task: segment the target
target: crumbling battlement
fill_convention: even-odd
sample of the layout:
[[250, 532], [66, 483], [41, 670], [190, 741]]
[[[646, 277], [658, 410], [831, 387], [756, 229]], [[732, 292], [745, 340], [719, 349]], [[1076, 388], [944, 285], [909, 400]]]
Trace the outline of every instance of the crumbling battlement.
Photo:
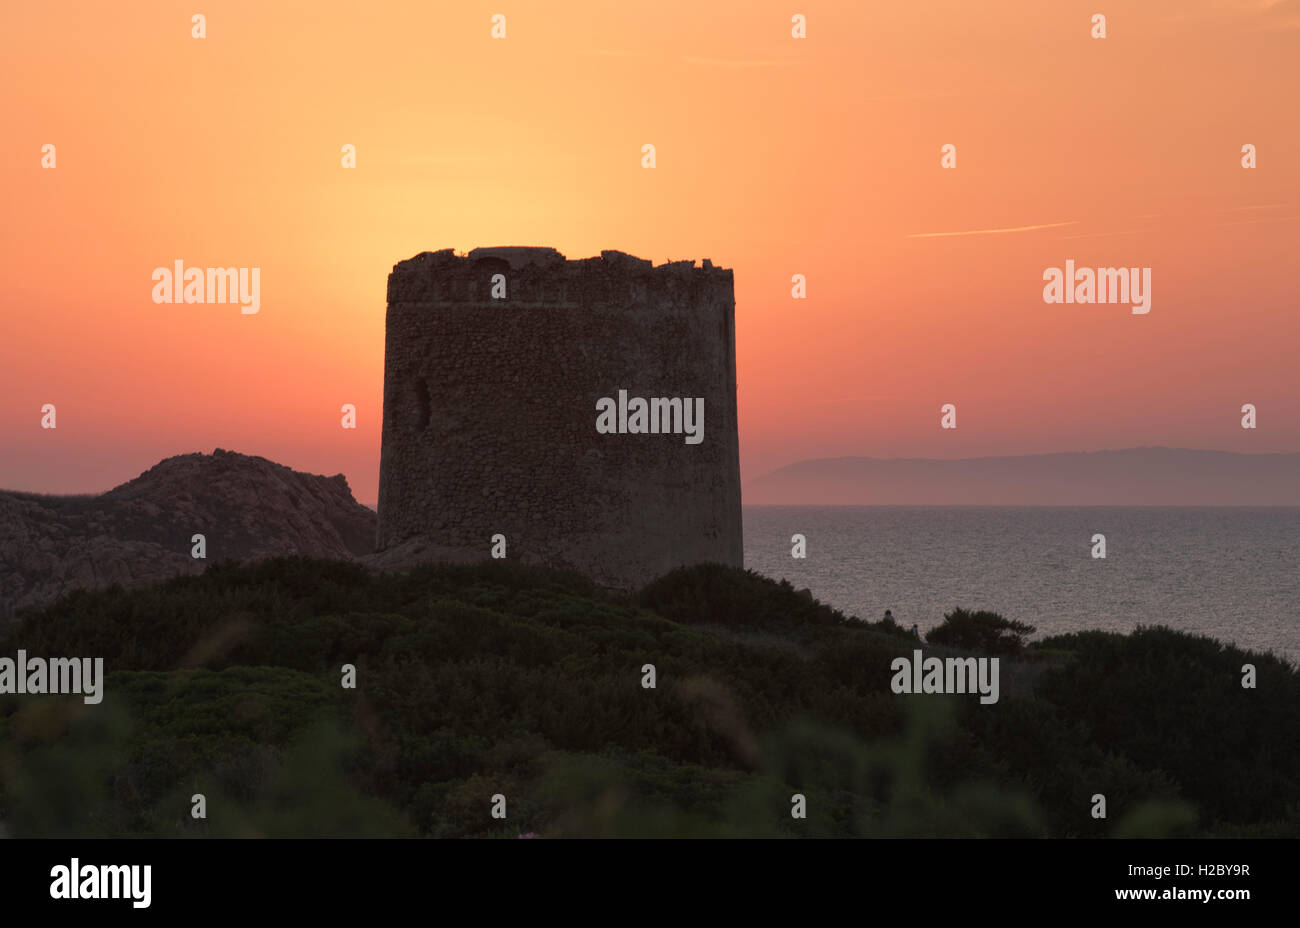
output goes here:
[[491, 294], [494, 274], [510, 275], [506, 300], [516, 305], [559, 305], [575, 307], [620, 307], [628, 309], [652, 296], [690, 300], [694, 290], [723, 283], [732, 287], [732, 270], [717, 268], [706, 258], [698, 269], [693, 261], [676, 261], [653, 267], [652, 262], [613, 250], [602, 251], [599, 257], [570, 261], [553, 248], [508, 246], [472, 249], [467, 255], [457, 256], [452, 249], [423, 253], [395, 265], [388, 282], [388, 302], [412, 302], [442, 305], [470, 303], [501, 305]]
[[[420, 254], [395, 266], [388, 282], [378, 544], [397, 563], [423, 559], [478, 559], [490, 557], [493, 536], [505, 536], [506, 558], [576, 568], [610, 586], [633, 588], [677, 566], [703, 561], [742, 564], [737, 424], [733, 276], [730, 270], [684, 261], [659, 265], [616, 251], [572, 262], [552, 248], [480, 248], [458, 257], [451, 249]], [[598, 404], [623, 390], [632, 397], [703, 399], [703, 440], [688, 444], [680, 434], [598, 431]]]

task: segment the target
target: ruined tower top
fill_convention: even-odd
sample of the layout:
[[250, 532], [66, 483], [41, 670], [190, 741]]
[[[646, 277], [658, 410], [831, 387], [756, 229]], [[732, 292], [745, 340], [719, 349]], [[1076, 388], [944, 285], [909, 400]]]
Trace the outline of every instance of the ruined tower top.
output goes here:
[[611, 286], [617, 282], [671, 285], [694, 279], [732, 283], [732, 270], [715, 267], [708, 258], [698, 268], [694, 260], [672, 261], [655, 266], [651, 261], [614, 250], [603, 250], [598, 257], [570, 260], [554, 248], [523, 246], [477, 247], [465, 255], [457, 255], [453, 249], [425, 252], [398, 263], [389, 276], [388, 301], [415, 302], [488, 301], [499, 304], [503, 298], [493, 297], [489, 288], [494, 274], [510, 272], [518, 286], [508, 289], [504, 302], [550, 304], [565, 302], [573, 305], [618, 302], [629, 305], [624, 292]]

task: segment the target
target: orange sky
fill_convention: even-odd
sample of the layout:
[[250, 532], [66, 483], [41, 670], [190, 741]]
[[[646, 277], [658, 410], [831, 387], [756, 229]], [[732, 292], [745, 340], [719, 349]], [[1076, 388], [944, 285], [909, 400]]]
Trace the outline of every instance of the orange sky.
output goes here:
[[[951, 457], [1155, 445], [1300, 452], [1300, 260], [1300, 2], [1010, 0], [878, 3], [675, 2], [142, 2], [5, 4], [0, 14], [0, 196], [6, 215], [0, 235], [0, 487], [54, 492], [99, 491], [133, 477], [167, 455], [222, 447], [266, 456], [304, 471], [346, 474], [359, 500], [374, 502], [378, 475], [385, 281], [392, 264], [422, 251], [499, 244], [551, 245], [575, 259], [612, 247], [657, 261], [705, 257], [735, 270], [742, 472], [747, 478], [800, 458], [847, 455]], [[260, 266], [262, 311], [243, 316], [236, 305], [154, 305], [150, 272], [179, 258], [191, 266]], [[1081, 265], [1152, 267], [1152, 310], [1142, 317], [1119, 305], [1045, 305], [1041, 273], [1070, 259]], [[910, 235], [1055, 224], [1035, 231], [943, 237]], [[959, 429], [939, 430], [939, 406], [958, 404]], [[357, 404], [360, 428], [340, 429], [340, 405]], [[808, 300], [790, 299], [791, 274], [808, 275]], [[1239, 408], [1256, 403], [1260, 428], [1242, 431]], [[40, 429], [41, 404], [57, 404], [58, 429]], [[808, 16], [808, 39], [790, 38], [792, 13]], [[942, 144], [957, 145], [957, 170], [939, 168]], [[1090, 38], [1092, 13], [1106, 13], [1108, 38]], [[190, 38], [192, 13], [207, 15], [207, 39]], [[1241, 169], [1242, 144], [1257, 145], [1258, 169]], [[640, 168], [644, 142], [658, 146], [658, 168]], [[42, 144], [57, 145], [57, 169], [40, 168]], [[340, 168], [342, 144], [357, 146], [357, 169]], [[489, 37], [495, 12], [507, 15], [507, 39]]]

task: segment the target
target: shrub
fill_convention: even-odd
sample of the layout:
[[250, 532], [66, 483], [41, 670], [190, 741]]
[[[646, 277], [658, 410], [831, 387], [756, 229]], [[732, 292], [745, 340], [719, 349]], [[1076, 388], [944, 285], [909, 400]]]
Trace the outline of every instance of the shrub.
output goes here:
[[986, 653], [1008, 655], [1015, 654], [1023, 649], [1026, 637], [1035, 631], [1034, 627], [1017, 621], [1005, 619], [1000, 614], [988, 611], [974, 611], [958, 608], [945, 615], [945, 622], [926, 633], [926, 640], [931, 643], [982, 651]]
[[796, 591], [788, 581], [775, 581], [751, 571], [715, 564], [702, 564], [676, 569], [647, 585], [636, 598], [640, 604], [674, 621], [691, 624], [758, 625], [834, 625], [846, 623], [846, 617], [836, 610]]

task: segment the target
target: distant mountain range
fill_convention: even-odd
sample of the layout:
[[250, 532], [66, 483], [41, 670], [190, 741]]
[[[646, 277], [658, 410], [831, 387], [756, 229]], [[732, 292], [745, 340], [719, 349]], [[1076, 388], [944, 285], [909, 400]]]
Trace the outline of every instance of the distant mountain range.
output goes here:
[[910, 505], [1204, 505], [1245, 506], [1300, 505], [1300, 454], [1254, 454], [1155, 447], [1129, 449], [944, 460], [939, 459], [850, 457], [801, 461], [747, 482], [744, 488], [745, 504]]
[[[344, 475], [328, 477], [298, 472], [266, 459], [218, 449], [211, 455], [189, 454], [167, 458], [136, 478], [98, 496], [53, 496], [0, 490], [0, 619], [20, 608], [45, 604], [73, 589], [148, 583], [176, 575], [199, 573], [206, 565], [222, 560], [253, 560], [274, 555], [294, 554], [346, 560], [369, 554], [374, 548], [377, 514], [355, 502]], [[205, 535], [207, 559], [195, 559], [191, 554], [193, 534]]]

